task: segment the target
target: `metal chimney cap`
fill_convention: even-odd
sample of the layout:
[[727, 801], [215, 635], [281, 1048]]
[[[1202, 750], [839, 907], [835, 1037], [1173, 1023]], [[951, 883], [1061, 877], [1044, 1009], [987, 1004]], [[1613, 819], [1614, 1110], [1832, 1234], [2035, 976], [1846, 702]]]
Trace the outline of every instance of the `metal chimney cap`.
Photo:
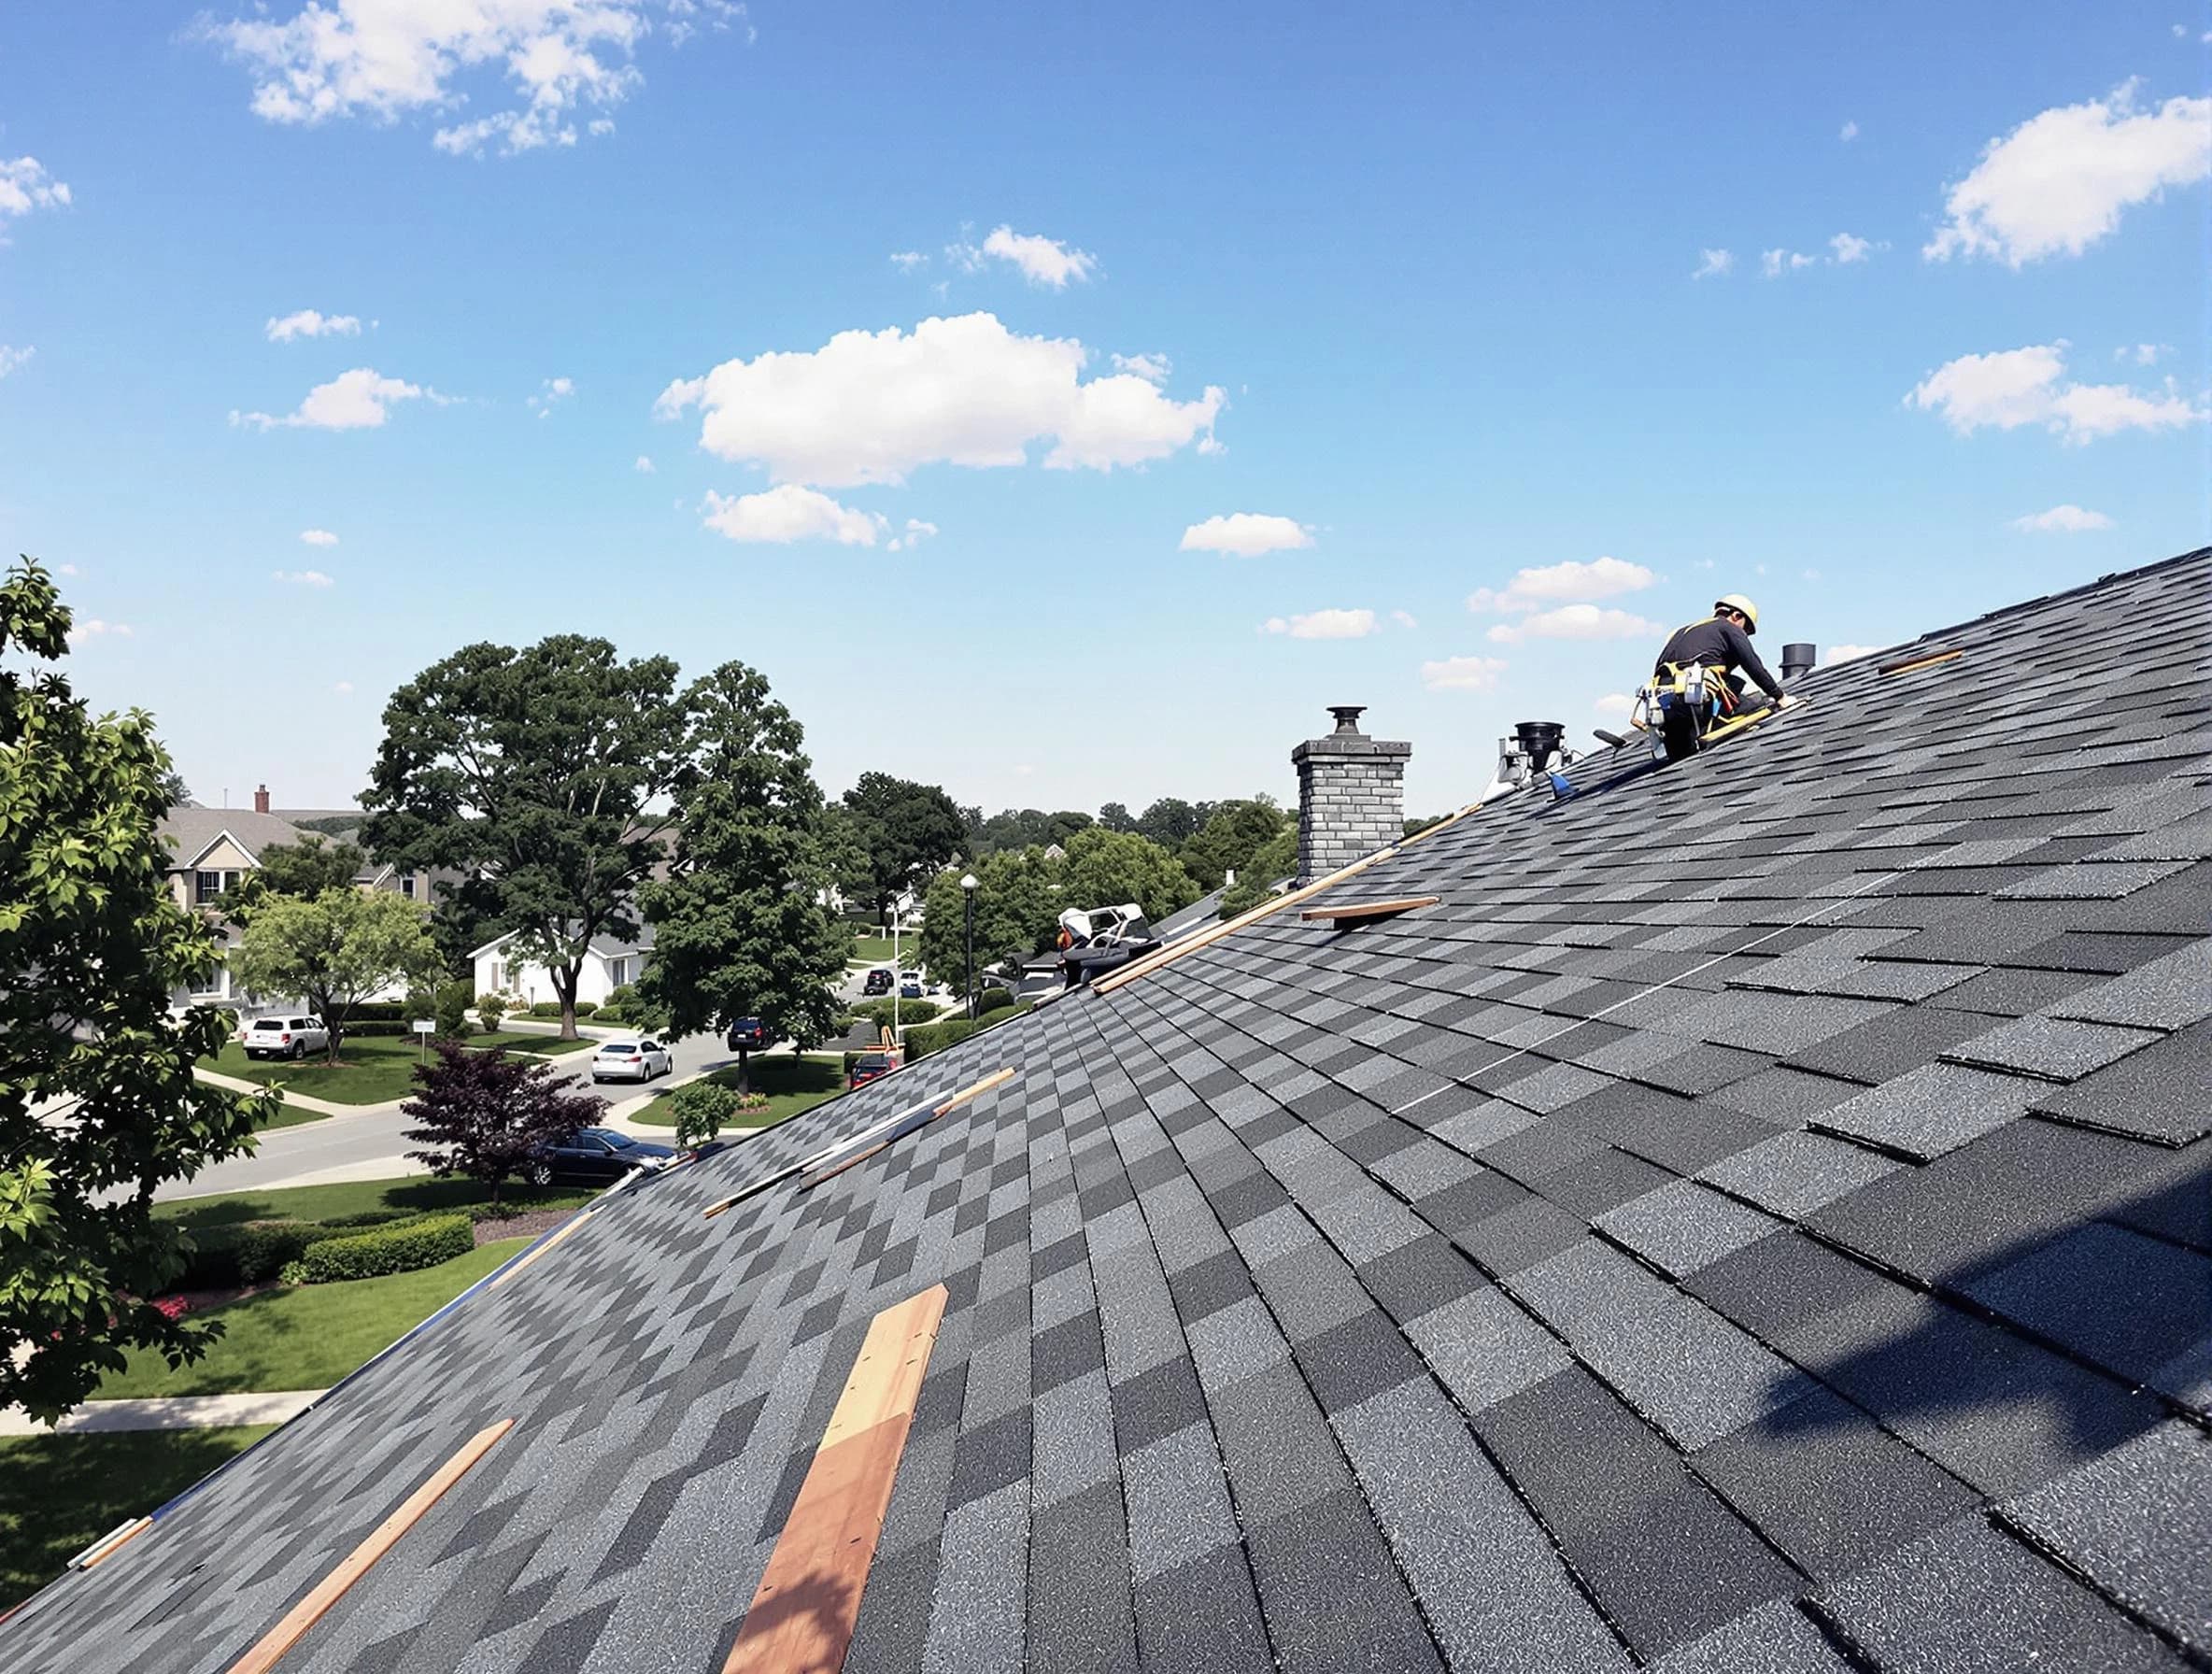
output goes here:
[[1358, 734], [1357, 723], [1359, 717], [1364, 712], [1366, 705], [1342, 704], [1329, 706], [1329, 711], [1336, 720], [1335, 734]]

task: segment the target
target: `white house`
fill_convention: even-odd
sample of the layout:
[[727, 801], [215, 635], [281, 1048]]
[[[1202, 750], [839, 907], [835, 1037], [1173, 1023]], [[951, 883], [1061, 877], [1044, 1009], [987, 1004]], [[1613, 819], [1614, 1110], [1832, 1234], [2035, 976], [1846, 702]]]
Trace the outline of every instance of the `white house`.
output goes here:
[[[557, 1002], [560, 998], [545, 965], [520, 956], [513, 946], [521, 931], [503, 936], [472, 952], [475, 994], [502, 993], [521, 1005]], [[628, 941], [603, 935], [593, 939], [580, 970], [575, 999], [596, 1004], [603, 1003], [617, 987], [636, 982], [652, 949], [653, 937], [650, 926], [645, 926], [635, 940]]]

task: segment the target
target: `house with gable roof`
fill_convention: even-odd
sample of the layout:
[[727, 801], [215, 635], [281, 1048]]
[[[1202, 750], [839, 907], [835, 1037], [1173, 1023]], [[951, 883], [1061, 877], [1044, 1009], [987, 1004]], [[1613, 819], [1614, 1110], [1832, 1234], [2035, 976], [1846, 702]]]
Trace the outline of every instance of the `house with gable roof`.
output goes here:
[[[701, 1669], [1720, 1670], [2204, 1670], [2212, 1658], [2212, 548], [1961, 623], [1802, 681], [1807, 700], [1671, 768], [1624, 748], [1469, 802], [1456, 818], [1317, 874], [1252, 912], [591, 1209], [193, 1489], [113, 1535], [0, 1624], [0, 1666], [46, 1671]], [[1340, 745], [1303, 754], [1302, 855], [1386, 811], [1389, 779], [1335, 774]]]

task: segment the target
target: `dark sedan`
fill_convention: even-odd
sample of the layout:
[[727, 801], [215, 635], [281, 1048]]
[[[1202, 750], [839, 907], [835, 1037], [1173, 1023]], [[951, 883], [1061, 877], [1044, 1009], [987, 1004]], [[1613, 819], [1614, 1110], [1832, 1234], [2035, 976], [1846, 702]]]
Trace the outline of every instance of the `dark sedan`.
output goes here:
[[635, 1171], [665, 1169], [679, 1155], [675, 1148], [663, 1144], [639, 1141], [612, 1128], [585, 1127], [560, 1142], [542, 1149], [524, 1170], [524, 1178], [533, 1185], [566, 1184], [610, 1185]]
[[771, 1043], [762, 1021], [757, 1017], [743, 1017], [733, 1021], [728, 1029], [727, 1043], [730, 1050], [764, 1050]]

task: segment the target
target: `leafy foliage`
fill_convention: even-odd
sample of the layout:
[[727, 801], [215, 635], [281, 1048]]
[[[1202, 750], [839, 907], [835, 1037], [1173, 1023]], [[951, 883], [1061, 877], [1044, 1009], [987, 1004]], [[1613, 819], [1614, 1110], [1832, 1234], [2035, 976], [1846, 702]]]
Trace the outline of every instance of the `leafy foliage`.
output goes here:
[[[70, 617], [47, 572], [27, 559], [0, 587], [0, 968], [8, 974], [0, 991], [0, 1407], [19, 1403], [35, 1417], [54, 1417], [84, 1398], [130, 1346], [154, 1349], [177, 1364], [199, 1355], [216, 1332], [204, 1323], [168, 1317], [150, 1302], [183, 1267], [180, 1231], [151, 1214], [155, 1187], [250, 1149], [258, 1111], [250, 1100], [193, 1080], [192, 1063], [220, 1047], [228, 1017], [211, 1010], [169, 1016], [170, 992], [212, 971], [216, 957], [204, 925], [174, 904], [163, 877], [169, 857], [156, 827], [169, 802], [170, 765], [143, 712], [94, 719], [60, 673], [22, 671], [21, 660], [50, 664], [66, 654]], [[67, 1110], [68, 1122], [43, 1120], [50, 1109]]]
[[675, 794], [677, 834], [674, 867], [666, 879], [646, 885], [640, 899], [655, 934], [654, 954], [636, 987], [646, 1004], [665, 1010], [670, 1028], [679, 1035], [724, 1028], [739, 1017], [759, 1017], [769, 1036], [815, 1042], [829, 1035], [837, 1008], [829, 983], [843, 972], [851, 937], [821, 901], [830, 882], [822, 834], [823, 802], [802, 747], [803, 731], [757, 672], [732, 660], [694, 684], [686, 701], [697, 722], [697, 762]]
[[417, 1091], [401, 1108], [418, 1124], [404, 1135], [423, 1148], [408, 1154], [436, 1172], [459, 1172], [486, 1185], [496, 1206], [503, 1180], [527, 1168], [535, 1152], [598, 1120], [606, 1107], [597, 1095], [571, 1088], [550, 1063], [512, 1057], [503, 1050], [474, 1051], [444, 1040], [436, 1043], [437, 1060], [415, 1070]]
[[1196, 901], [1202, 892], [1177, 858], [1144, 837], [1095, 828], [1071, 836], [1066, 844], [1060, 881], [1063, 905], [1089, 909], [1134, 901], [1142, 908], [1148, 919], [1157, 920]]
[[1036, 809], [1004, 810], [985, 820], [979, 806], [960, 810], [966, 829], [967, 853], [977, 859], [992, 853], [1060, 844], [1095, 823], [1090, 815], [1071, 810], [1049, 814]]
[[396, 690], [384, 712], [388, 731], [364, 797], [366, 844], [377, 855], [421, 872], [443, 867], [463, 874], [445, 899], [458, 918], [519, 931], [517, 955], [544, 962], [564, 1005], [561, 1034], [574, 1039], [576, 984], [593, 938], [635, 936], [638, 889], [663, 856], [668, 816], [651, 811], [691, 774], [688, 715], [675, 688], [676, 665], [666, 657], [617, 661], [614, 646], [603, 639], [557, 634], [521, 651], [487, 643], [465, 647]]
[[1136, 831], [1138, 827], [1137, 819], [1123, 802], [1110, 802], [1101, 805], [1097, 817], [1099, 825], [1111, 831], [1121, 832]]
[[295, 844], [273, 844], [260, 852], [260, 870], [248, 872], [221, 899], [224, 915], [239, 926], [248, 925], [257, 910], [271, 898], [287, 897], [312, 900], [331, 889], [350, 889], [366, 862], [362, 850], [350, 844], [333, 844], [324, 836], [311, 834]]
[[[980, 883], [974, 893], [974, 956], [977, 972], [1001, 962], [1022, 960], [1051, 943], [1060, 905], [1058, 864], [1047, 860], [1041, 846], [988, 854], [971, 867]], [[964, 904], [957, 873], [941, 872], [927, 890], [919, 952], [924, 965], [932, 973], [957, 986], [965, 970]]]
[[234, 978], [251, 993], [276, 998], [302, 995], [333, 1031], [328, 1058], [335, 1063], [339, 1047], [337, 1034], [357, 1004], [399, 982], [433, 975], [440, 968], [438, 951], [429, 932], [427, 911], [417, 902], [386, 891], [363, 891], [347, 885], [324, 890], [311, 899], [281, 894], [267, 895], [252, 912], [232, 963]]
[[928, 878], [953, 859], [966, 840], [966, 828], [959, 810], [942, 788], [870, 771], [842, 798], [844, 820], [859, 867], [845, 879], [846, 892], [869, 903], [882, 923], [887, 924], [890, 909], [900, 896], [920, 887]]
[[678, 1146], [696, 1146], [715, 1140], [723, 1126], [735, 1118], [743, 1096], [736, 1086], [703, 1078], [685, 1085], [670, 1095], [669, 1109], [675, 1118], [675, 1137]]
[[1186, 870], [1205, 892], [1223, 887], [1227, 872], [1234, 870], [1241, 876], [1250, 867], [1253, 854], [1296, 821], [1267, 798], [1259, 798], [1219, 803], [1198, 832], [1183, 844], [1178, 855]]
[[1156, 800], [1138, 816], [1136, 828], [1140, 834], [1165, 847], [1177, 850], [1204, 826], [1216, 807], [1215, 803], [1207, 802], [1195, 804], [1178, 798], [1167, 797]]
[[467, 1213], [457, 1213], [403, 1222], [310, 1241], [298, 1259], [296, 1277], [291, 1263], [283, 1270], [289, 1283], [317, 1284], [364, 1279], [428, 1268], [467, 1254], [475, 1249], [475, 1223]]
[[1294, 822], [1256, 850], [1239, 871], [1238, 881], [1225, 891], [1219, 915], [1225, 919], [1234, 917], [1256, 905], [1269, 895], [1277, 882], [1295, 873], [1297, 866], [1297, 832]]

